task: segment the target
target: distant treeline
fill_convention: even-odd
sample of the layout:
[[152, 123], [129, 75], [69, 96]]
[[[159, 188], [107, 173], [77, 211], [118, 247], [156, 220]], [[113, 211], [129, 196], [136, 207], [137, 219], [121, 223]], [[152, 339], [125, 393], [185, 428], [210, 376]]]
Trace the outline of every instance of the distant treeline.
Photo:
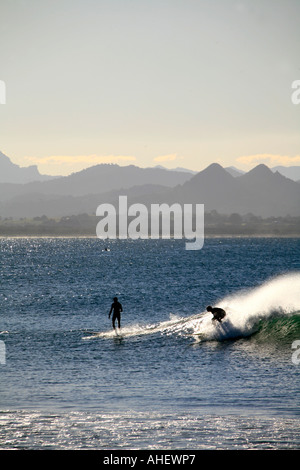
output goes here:
[[[300, 236], [300, 217], [290, 217], [292, 216], [262, 218], [252, 214], [242, 215], [235, 213], [228, 215], [220, 214], [215, 210], [205, 214], [205, 220], [204, 229], [205, 235], [245, 235], [253, 236], [257, 235], [288, 236]], [[84, 214], [63, 217], [55, 219], [46, 216], [36, 217], [31, 219], [25, 218], [16, 219], [10, 218], [0, 218], [0, 236], [62, 236], [96, 236], [96, 227], [100, 218], [94, 215]]]
[[235, 213], [228, 215], [219, 214], [217, 211], [213, 211], [205, 214], [205, 234], [224, 235], [279, 235], [300, 236], [300, 217], [293, 217], [288, 215], [284, 217], [275, 217], [263, 218], [252, 214], [242, 215]]

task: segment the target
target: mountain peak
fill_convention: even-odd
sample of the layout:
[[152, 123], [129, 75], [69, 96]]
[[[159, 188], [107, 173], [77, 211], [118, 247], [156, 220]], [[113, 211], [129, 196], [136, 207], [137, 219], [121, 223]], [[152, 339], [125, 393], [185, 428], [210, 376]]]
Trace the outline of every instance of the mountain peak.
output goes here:
[[269, 167], [268, 167], [264, 164], [259, 164], [247, 173], [247, 175], [258, 175], [266, 177], [267, 176], [273, 175], [273, 173]]
[[223, 167], [218, 163], [214, 163], [210, 164], [208, 167], [207, 166], [205, 170], [209, 170], [209, 171], [213, 170], [213, 171], [217, 170], [221, 170], [219, 169], [223, 170]]
[[183, 184], [184, 189], [191, 188], [197, 188], [200, 186], [209, 190], [214, 186], [219, 184], [223, 187], [230, 187], [235, 184], [235, 178], [228, 172], [218, 163], [212, 163], [207, 167], [203, 170], [199, 172], [190, 179]]
[[268, 182], [274, 182], [274, 179], [275, 175], [270, 168], [269, 168], [264, 164], [259, 164], [248, 172], [238, 177], [237, 179], [242, 182], [245, 183], [249, 182], [249, 184], [254, 184], [256, 183], [265, 185]]
[[207, 167], [203, 170], [195, 175], [194, 178], [200, 177], [204, 177], [217, 179], [220, 178], [230, 180], [234, 179], [234, 177], [218, 163], [212, 163]]
[[36, 165], [32, 165], [27, 167], [21, 167], [10, 160], [10, 158], [0, 151], [0, 183], [11, 183], [22, 184], [34, 181], [41, 181], [52, 178], [45, 175], [40, 174]]

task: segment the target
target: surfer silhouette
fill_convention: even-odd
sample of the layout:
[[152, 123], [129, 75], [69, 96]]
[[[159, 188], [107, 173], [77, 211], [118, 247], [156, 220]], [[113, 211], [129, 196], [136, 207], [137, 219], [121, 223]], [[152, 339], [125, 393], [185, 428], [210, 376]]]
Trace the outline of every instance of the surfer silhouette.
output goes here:
[[119, 302], [117, 297], [114, 297], [114, 301], [111, 306], [111, 308], [108, 317], [109, 319], [113, 311], [112, 321], [112, 325], [115, 330], [115, 323], [117, 319], [119, 330], [121, 327], [121, 312], [123, 311], [121, 303]]
[[213, 319], [211, 320], [215, 321], [216, 320], [221, 323], [223, 318], [226, 316], [226, 312], [221, 308], [214, 307], [214, 309], [212, 306], [208, 306], [207, 309], [207, 311], [211, 312], [213, 315]]

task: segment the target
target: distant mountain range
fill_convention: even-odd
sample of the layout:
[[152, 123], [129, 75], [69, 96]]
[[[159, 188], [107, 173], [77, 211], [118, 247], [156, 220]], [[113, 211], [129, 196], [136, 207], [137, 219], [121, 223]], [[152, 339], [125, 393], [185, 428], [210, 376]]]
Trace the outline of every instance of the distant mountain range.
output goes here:
[[267, 166], [260, 164], [247, 173], [234, 177], [227, 171], [218, 164], [213, 164], [194, 176], [180, 187], [174, 189], [168, 196], [169, 200], [195, 203], [200, 201], [205, 204], [205, 210], [208, 211], [216, 210], [223, 214], [238, 213], [244, 215], [248, 213], [263, 217], [292, 215], [295, 216], [300, 216], [300, 184], [289, 179], [279, 173], [271, 171]]
[[[11, 163], [8, 157], [0, 153], [0, 217], [27, 218], [45, 215], [52, 218], [84, 213], [93, 214], [99, 204], [107, 202], [117, 205], [119, 195], [127, 195], [129, 204], [139, 202], [148, 205], [152, 203], [204, 203], [206, 212], [215, 210], [222, 214], [238, 213], [242, 215], [249, 213], [263, 217], [296, 216], [300, 216], [300, 184], [265, 165], [259, 165], [247, 173], [234, 168], [224, 168], [216, 163], [197, 173], [184, 169], [168, 170], [162, 167], [148, 168], [140, 168], [134, 165], [124, 166], [105, 164], [97, 165], [70, 175], [71, 176], [53, 178], [40, 175], [36, 167], [32, 167], [27, 175], [39, 178], [35, 181], [20, 183], [20, 171], [27, 170]], [[7, 169], [11, 171], [10, 175], [11, 181], [2, 182], [9, 173]], [[15, 171], [15, 180], [12, 178]]]
[[[277, 171], [281, 174], [294, 181], [300, 182], [300, 166], [292, 166], [288, 167], [282, 166], [271, 167], [271, 171], [275, 173]], [[232, 176], [237, 177], [235, 176], [240, 176], [246, 173], [246, 172], [233, 166], [229, 166], [231, 167], [225, 167], [225, 170], [229, 172]], [[198, 173], [197, 171], [189, 170], [190, 169], [180, 168], [179, 167], [174, 170], [179, 171], [189, 172], [190, 174], [194, 174]], [[162, 166], [158, 166], [158, 168], [165, 168]]]
[[[275, 173], [278, 172], [284, 176], [294, 181], [300, 182], [300, 166], [293, 166], [287, 167], [281, 166], [271, 167], [271, 171]], [[238, 176], [247, 173], [243, 171], [232, 166], [225, 168], [225, 169], [234, 176]]]
[[[0, 183], [6, 183], [25, 184], [31, 182], [36, 182], [47, 181], [55, 179], [62, 178], [61, 176], [53, 176], [40, 174], [36, 165], [32, 165], [27, 167], [21, 167], [18, 165], [13, 163], [5, 154], [0, 151]], [[274, 172], [277, 171], [288, 178], [298, 182], [300, 182], [300, 166], [293, 166], [287, 167], [281, 166], [277, 166], [270, 169]], [[175, 168], [170, 170], [160, 165], [158, 165], [153, 168], [173, 172], [187, 173], [193, 176], [199, 172], [192, 170], [180, 167]], [[224, 168], [233, 176], [235, 177], [247, 173], [233, 166]], [[88, 171], [88, 169], [82, 171]]]

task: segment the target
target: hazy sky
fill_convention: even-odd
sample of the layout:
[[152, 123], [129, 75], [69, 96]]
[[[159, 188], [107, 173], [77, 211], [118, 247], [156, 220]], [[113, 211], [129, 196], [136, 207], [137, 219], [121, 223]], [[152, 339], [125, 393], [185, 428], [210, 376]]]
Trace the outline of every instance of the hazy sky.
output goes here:
[[0, 0], [0, 79], [6, 83], [6, 104], [0, 104], [0, 150], [21, 166], [37, 164], [42, 173], [65, 174], [102, 162], [133, 164], [144, 167], [159, 164], [172, 168], [179, 166], [199, 170], [214, 162], [248, 169], [263, 161], [270, 166], [300, 164], [300, 106], [292, 103], [292, 82], [300, 79], [300, 0], [22, 0]]

